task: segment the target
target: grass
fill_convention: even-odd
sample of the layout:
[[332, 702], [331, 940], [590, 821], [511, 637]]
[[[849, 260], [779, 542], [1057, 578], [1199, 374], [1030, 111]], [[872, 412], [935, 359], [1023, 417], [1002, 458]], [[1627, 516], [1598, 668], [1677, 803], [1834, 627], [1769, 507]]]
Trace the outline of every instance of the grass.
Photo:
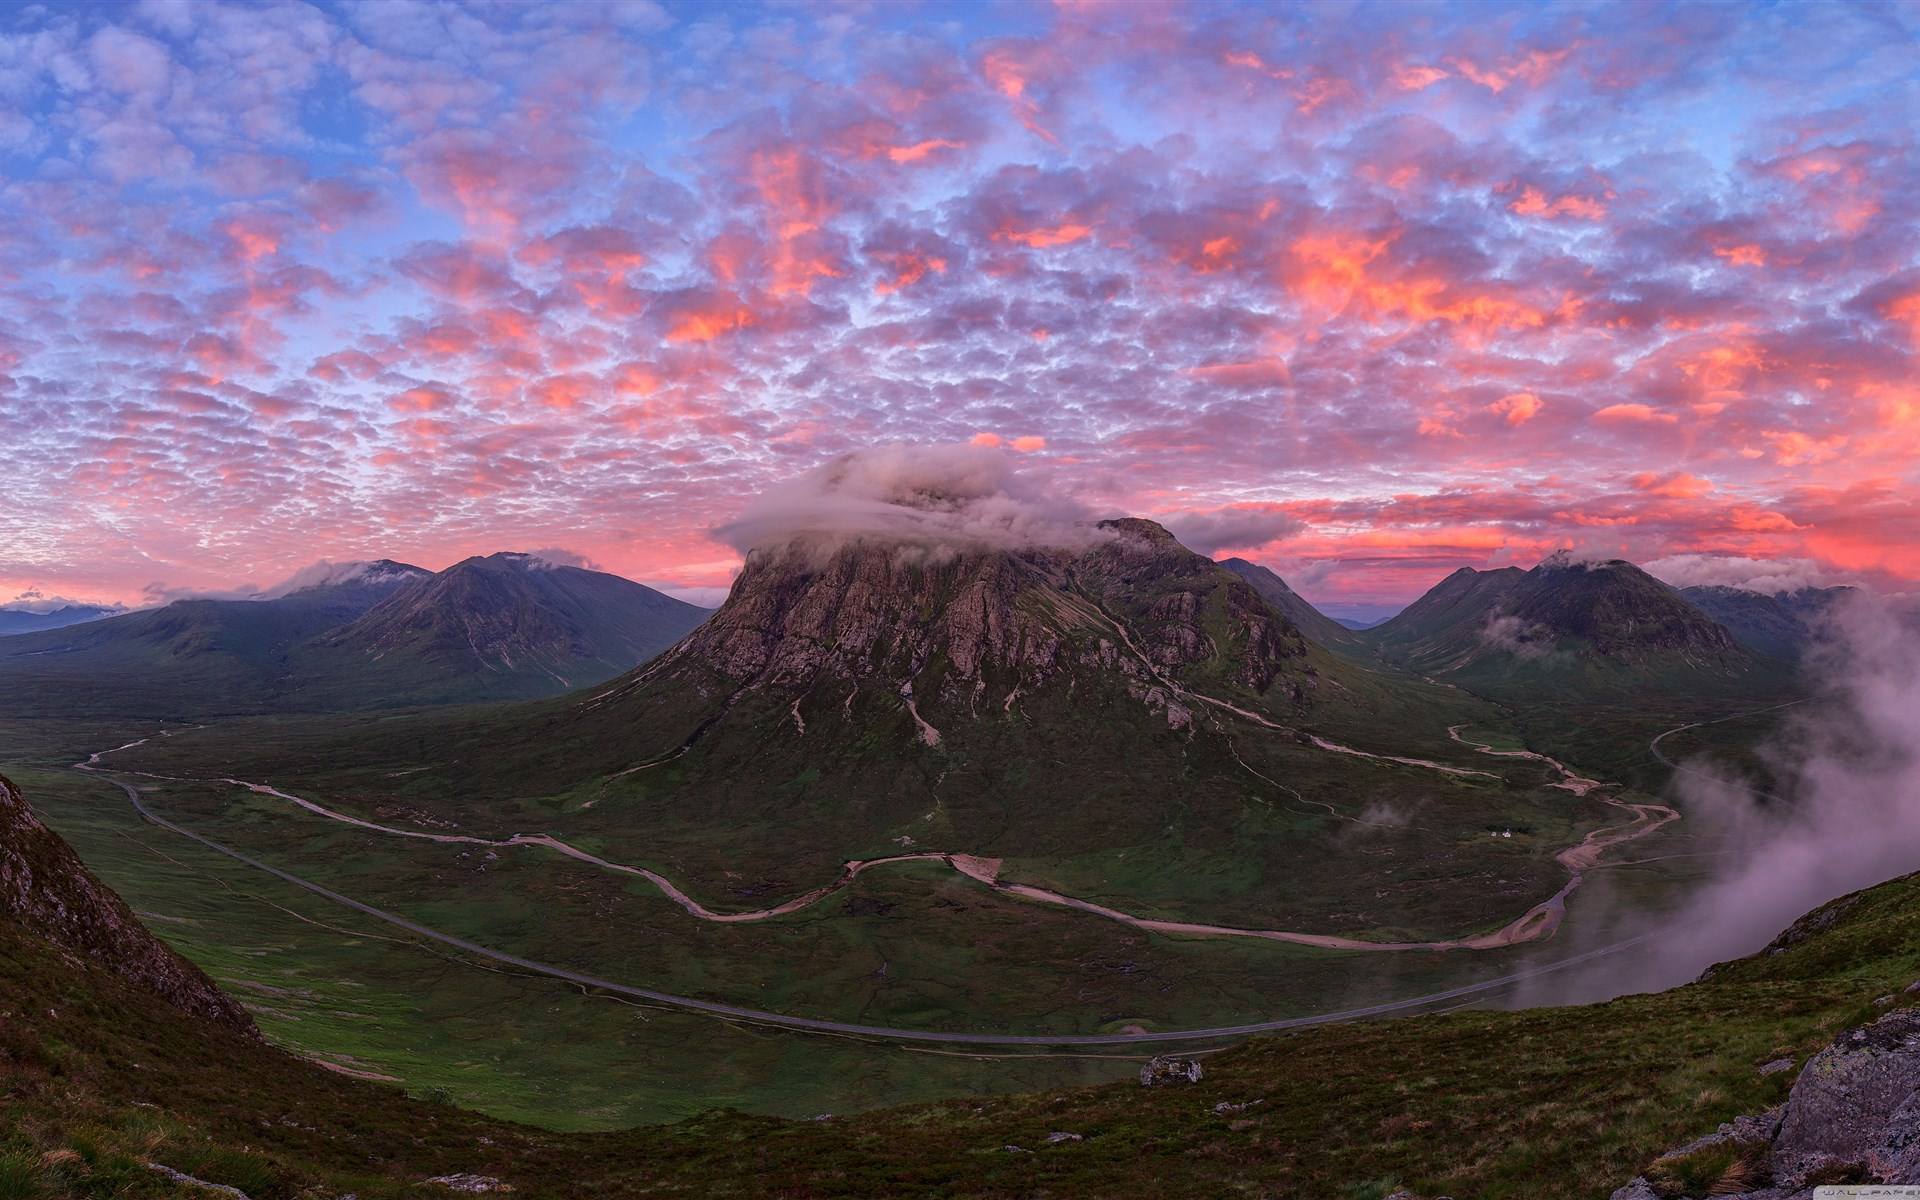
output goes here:
[[[806, 912], [760, 925], [698, 924], [643, 882], [609, 874], [532, 847], [486, 854], [357, 831], [234, 787], [154, 783], [150, 802], [190, 827], [359, 898], [496, 947], [640, 985], [806, 1015], [924, 1028], [1078, 1032], [1179, 1028], [1253, 1021], [1432, 991], [1599, 944], [1580, 914], [1602, 906], [1599, 876], [1577, 898], [1572, 927], [1548, 946], [1474, 954], [1346, 955], [1258, 941], [1153, 937], [1103, 919], [999, 896], [936, 865], [883, 868]], [[1125, 1077], [1136, 1064], [1125, 1058], [982, 1059], [890, 1052], [741, 1030], [714, 1035], [706, 1021], [553, 989], [419, 944], [140, 822], [111, 784], [53, 768], [132, 737], [92, 725], [0, 725], [0, 745], [42, 767], [11, 770], [53, 826], [166, 937], [247, 1002], [274, 1039], [301, 1052], [502, 1116], [579, 1130], [679, 1119], [717, 1105], [784, 1117]], [[1236, 749], [1254, 767], [1351, 818], [1400, 811], [1405, 823], [1363, 826], [1279, 795], [1186, 805], [1176, 824], [1119, 847], [1011, 857], [1005, 874], [1142, 913], [1388, 937], [1445, 936], [1503, 924], [1565, 879], [1550, 854], [1617, 813], [1549, 787], [1543, 767], [1450, 749], [1502, 777], [1465, 780], [1301, 749], [1284, 738], [1240, 737]], [[817, 873], [750, 874], [698, 830], [632, 796], [580, 809], [577, 795], [457, 807], [385, 768], [272, 779], [288, 788], [389, 823], [448, 822], [489, 837], [542, 828], [611, 857], [659, 868], [717, 908], [763, 905], [826, 881], [844, 858], [899, 849], [882, 835], [821, 853]], [[301, 760], [304, 730], [267, 721], [200, 733], [199, 754]], [[1633, 906], [1658, 905], [1690, 866], [1679, 860], [1613, 872], [1605, 884]], [[712, 1041], [694, 1070], [661, 1069], [689, 1036]], [[152, 744], [177, 763], [184, 735]], [[1685, 825], [1660, 838], [1684, 846]]]
[[[95, 1156], [116, 1154], [248, 1175], [269, 1196], [314, 1186], [376, 1199], [417, 1194], [425, 1177], [461, 1169], [506, 1178], [525, 1196], [1102, 1196], [1129, 1193], [1149, 1178], [1159, 1196], [1358, 1195], [1391, 1180], [1420, 1194], [1537, 1200], [1602, 1196], [1679, 1145], [1731, 1118], [1781, 1100], [1790, 1080], [1756, 1071], [1772, 1057], [1809, 1055], [1842, 1030], [1875, 1018], [1874, 996], [1897, 992], [1920, 971], [1920, 879], [1910, 877], [1871, 890], [1777, 952], [1731, 963], [1705, 983], [1591, 1006], [1504, 1013], [1470, 1012], [1317, 1029], [1255, 1042], [1208, 1058], [1206, 1078], [1190, 1087], [1145, 1090], [1133, 1083], [917, 1105], [814, 1122], [713, 1111], [670, 1126], [588, 1135], [543, 1132], [408, 1098], [400, 1089], [333, 1076], [262, 1047], [209, 1044], [208, 1034], [93, 968], [56, 967], [43, 951], [0, 928], [0, 1009], [29, 1016], [0, 1027], [12, 1101], [0, 1114], [0, 1139], [25, 1167], [70, 1148], [82, 1129]], [[1701, 1159], [1671, 1166], [1685, 1188], [1725, 1180], [1735, 1164]], [[1080, 1133], [1081, 1142], [1048, 1143], [1051, 1131]], [[55, 1070], [45, 1047], [64, 1046]], [[702, 1043], [687, 1038], [677, 1064]]]
[[1708, 1197], [1733, 1195], [1757, 1190], [1771, 1182], [1767, 1170], [1768, 1143], [1763, 1140], [1730, 1140], [1705, 1146], [1687, 1153], [1670, 1153], [1659, 1158], [1647, 1168], [1645, 1177], [1662, 1200], [1701, 1200]]

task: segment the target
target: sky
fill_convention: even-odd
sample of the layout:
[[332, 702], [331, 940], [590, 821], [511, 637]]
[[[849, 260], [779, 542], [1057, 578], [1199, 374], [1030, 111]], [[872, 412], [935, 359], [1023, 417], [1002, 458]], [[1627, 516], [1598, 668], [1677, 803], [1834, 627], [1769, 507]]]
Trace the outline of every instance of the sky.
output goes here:
[[788, 4], [145, 1], [5, 6], [0, 25], [0, 592], [126, 603], [272, 582], [320, 559], [397, 558], [433, 568], [496, 549], [553, 549], [700, 598], [727, 584], [740, 553], [714, 534], [761, 493], [841, 453], [902, 442], [994, 445], [1089, 508], [1165, 518], [1199, 551], [1257, 558], [1321, 603], [1397, 604], [1459, 566], [1527, 565], [1556, 547], [1656, 562], [1689, 579], [1754, 575], [1920, 589], [1920, 4], [1847, 4]]

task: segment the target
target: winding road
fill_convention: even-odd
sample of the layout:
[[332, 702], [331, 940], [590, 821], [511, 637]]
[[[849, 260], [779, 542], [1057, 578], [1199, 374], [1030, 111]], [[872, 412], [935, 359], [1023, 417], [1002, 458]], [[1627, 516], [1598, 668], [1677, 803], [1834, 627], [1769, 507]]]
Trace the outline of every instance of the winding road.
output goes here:
[[[837, 879], [772, 907], [742, 912], [721, 912], [707, 908], [666, 877], [646, 868], [610, 861], [547, 834], [516, 834], [503, 840], [399, 828], [357, 818], [265, 784], [225, 777], [217, 781], [289, 802], [320, 817], [390, 836], [440, 843], [473, 845], [496, 849], [536, 845], [601, 869], [643, 878], [695, 919], [718, 923], [751, 923], [773, 919], [806, 909], [850, 885], [862, 873], [878, 866], [911, 862], [937, 862], [1004, 895], [1083, 912], [1153, 933], [1184, 936], [1249, 938], [1351, 952], [1376, 953], [1499, 949], [1553, 935], [1564, 917], [1566, 901], [1607, 848], [1642, 837], [1679, 818], [1678, 812], [1662, 804], [1632, 804], [1608, 796], [1604, 802], [1635, 814], [1634, 822], [1595, 830], [1554, 857], [1569, 873], [1561, 889], [1498, 929], [1464, 938], [1391, 942], [1335, 935], [1150, 918], [1051, 890], [999, 879], [1001, 859], [953, 852], [921, 851], [845, 862]], [[1491, 756], [1534, 760], [1553, 767], [1562, 777], [1556, 785], [1583, 797], [1605, 784], [1577, 775], [1558, 760], [1526, 750], [1502, 751], [1463, 738], [1457, 725], [1448, 731], [1455, 741]], [[1461, 776], [1493, 774], [1422, 759], [1378, 755], [1314, 738], [1313, 743], [1324, 750]], [[79, 768], [97, 771], [101, 757], [142, 744], [143, 739], [93, 755]]]
[[[156, 826], [336, 904], [465, 953], [550, 978], [690, 1012], [795, 1031], [906, 1042], [990, 1046], [1125, 1046], [1227, 1039], [1410, 1012], [1490, 993], [1630, 950], [1652, 936], [1643, 935], [1510, 974], [1419, 996], [1325, 1013], [1244, 1024], [1147, 1033], [1045, 1035], [917, 1030], [795, 1016], [636, 987], [484, 946], [351, 898], [176, 824], [149, 808], [136, 785], [105, 774], [102, 757], [144, 743], [143, 739], [91, 755], [73, 768], [119, 786], [139, 816]], [[1633, 822], [1594, 831], [1556, 856], [1571, 876], [1559, 892], [1499, 930], [1467, 939], [1421, 943], [1377, 943], [1330, 936], [1151, 920], [1042, 889], [998, 880], [999, 860], [952, 853], [921, 852], [846, 863], [840, 879], [774, 907], [749, 913], [720, 913], [708, 910], [658, 873], [602, 859], [547, 835], [519, 835], [503, 840], [393, 828], [352, 817], [263, 784], [223, 778], [223, 782], [282, 799], [318, 815], [393, 836], [491, 846], [538, 845], [603, 868], [646, 878], [691, 915], [715, 922], [763, 920], [807, 907], [850, 883], [860, 872], [885, 863], [940, 860], [957, 871], [1007, 894], [1088, 912], [1154, 932], [1210, 936], [1247, 936], [1345, 950], [1385, 951], [1507, 947], [1551, 934], [1563, 918], [1566, 899], [1607, 849], [1651, 833], [1680, 816], [1666, 805], [1636, 804], [1609, 797], [1605, 801], [1635, 814]], [[1580, 776], [1553, 758], [1526, 750], [1501, 750], [1463, 738], [1460, 725], [1448, 730], [1454, 740], [1491, 756], [1535, 760], [1553, 767], [1562, 777], [1558, 785], [1582, 797], [1606, 784]], [[1437, 763], [1368, 754], [1332, 744], [1321, 744], [1324, 749], [1460, 774], [1478, 773]], [[1678, 769], [1658, 748], [1661, 740], [1701, 722], [1670, 729], [1652, 739], [1648, 749], [1665, 765]]]
[[1119, 1046], [1216, 1040], [1336, 1023], [1407, 1012], [1450, 1001], [1479, 996], [1628, 950], [1646, 940], [1644, 935], [1533, 968], [1447, 990], [1401, 1000], [1326, 1013], [1254, 1023], [1152, 1033], [1035, 1035], [915, 1030], [793, 1016], [636, 987], [486, 947], [364, 903], [266, 863], [181, 826], [151, 810], [135, 785], [102, 774], [98, 753], [75, 767], [119, 786], [142, 819], [215, 852], [319, 896], [335, 904], [477, 957], [582, 986], [700, 1014], [802, 1032], [865, 1037], [904, 1042], [996, 1046]]
[[[1660, 743], [1667, 738], [1684, 731], [1775, 711], [1805, 703], [1805, 698], [1747, 712], [1737, 713], [1726, 717], [1684, 724], [1655, 736], [1649, 743], [1649, 750], [1654, 758], [1674, 772], [1698, 775], [1720, 782], [1726, 782], [1725, 778], [1710, 771], [1705, 771], [1674, 762], [1660, 748]], [[1756, 796], [1783, 804], [1787, 802], [1784, 798], [1745, 784], [1740, 784]]]

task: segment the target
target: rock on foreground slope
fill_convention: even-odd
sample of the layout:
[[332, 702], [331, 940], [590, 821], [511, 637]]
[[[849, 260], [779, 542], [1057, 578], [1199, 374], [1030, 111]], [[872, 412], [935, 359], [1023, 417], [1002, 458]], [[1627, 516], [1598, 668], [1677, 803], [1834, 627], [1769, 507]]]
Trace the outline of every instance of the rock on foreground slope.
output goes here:
[[0, 912], [71, 957], [109, 965], [121, 978], [161, 997], [188, 1014], [235, 1031], [258, 1037], [252, 1018], [206, 976], [148, 932], [124, 901], [89, 872], [66, 844], [35, 817], [18, 788], [0, 776]]
[[1671, 1200], [1676, 1197], [1708, 1195], [1760, 1200], [1808, 1200], [1822, 1184], [1920, 1184], [1920, 1009], [1904, 1008], [1889, 1013], [1872, 1024], [1846, 1032], [1805, 1064], [1784, 1105], [1755, 1117], [1743, 1117], [1655, 1161], [1643, 1176], [1613, 1194], [1613, 1200]]

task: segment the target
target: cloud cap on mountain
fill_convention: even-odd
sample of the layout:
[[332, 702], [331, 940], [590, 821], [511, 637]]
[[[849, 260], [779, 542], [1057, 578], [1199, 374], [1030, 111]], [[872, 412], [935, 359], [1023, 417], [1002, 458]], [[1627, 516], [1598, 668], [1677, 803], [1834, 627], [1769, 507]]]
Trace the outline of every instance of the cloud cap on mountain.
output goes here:
[[1018, 468], [1011, 456], [999, 448], [970, 444], [893, 444], [852, 451], [771, 488], [747, 505], [736, 519], [711, 531], [713, 536], [743, 553], [797, 543], [829, 547], [861, 540], [927, 547], [1012, 550], [1039, 547], [1080, 548], [1100, 538], [1088, 510], [1068, 495], [1054, 494], [1032, 468]]

